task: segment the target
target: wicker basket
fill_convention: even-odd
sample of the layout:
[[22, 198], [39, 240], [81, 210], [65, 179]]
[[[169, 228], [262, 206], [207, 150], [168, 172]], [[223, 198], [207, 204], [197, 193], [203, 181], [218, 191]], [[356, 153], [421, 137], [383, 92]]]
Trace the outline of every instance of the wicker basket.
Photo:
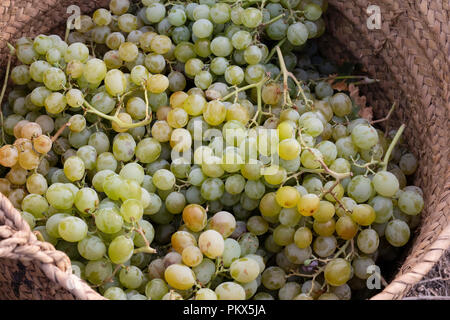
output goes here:
[[[420, 165], [414, 182], [424, 190], [425, 206], [420, 227], [417, 232], [408, 255], [392, 283], [372, 299], [402, 299], [410, 288], [424, 276], [450, 245], [450, 227], [449, 104], [450, 4], [445, 0], [370, 0], [329, 0], [330, 5], [327, 15], [328, 30], [322, 46], [330, 58], [352, 60], [360, 63], [371, 76], [382, 81], [377, 85], [371, 86], [365, 94], [377, 117], [384, 116], [392, 102], [399, 102], [394, 118], [396, 124], [403, 122], [407, 124], [404, 138], [420, 160]], [[0, 195], [0, 299], [102, 299], [87, 284], [72, 275], [69, 258], [49, 244], [38, 241], [27, 224], [4, 196]], [[5, 65], [7, 56], [6, 41], [13, 41], [22, 35], [33, 36], [43, 33], [61, 33], [68, 15], [65, 8], [75, 3], [86, 13], [107, 5], [108, 0], [2, 0], [0, 4], [0, 65]], [[366, 11], [371, 3], [381, 7], [382, 25], [381, 30], [368, 30], [366, 22], [369, 16]]]

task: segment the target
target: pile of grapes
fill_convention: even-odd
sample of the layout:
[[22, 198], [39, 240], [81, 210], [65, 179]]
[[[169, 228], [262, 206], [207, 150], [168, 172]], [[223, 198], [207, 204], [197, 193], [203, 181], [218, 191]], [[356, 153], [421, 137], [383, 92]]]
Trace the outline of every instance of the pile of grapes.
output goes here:
[[1, 108], [0, 190], [22, 214], [40, 240], [48, 241], [71, 258], [73, 272], [109, 299], [286, 299], [347, 299], [372, 295], [366, 284], [372, 266], [381, 260], [392, 260], [410, 239], [411, 229], [416, 227], [424, 204], [420, 187], [407, 186], [407, 177], [415, 173], [417, 162], [400, 138], [404, 127], [386, 132], [373, 128], [373, 122], [358, 116], [358, 107], [347, 91], [337, 92], [328, 79], [338, 68], [318, 54], [316, 39], [326, 31], [322, 15], [327, 9], [326, 0], [236, 0], [165, 1], [149, 0], [131, 4], [129, 0], [111, 0], [109, 7], [75, 19], [75, 30], [67, 29], [66, 40], [56, 35], [18, 39], [11, 51], [22, 64], [11, 68], [10, 77], [14, 85]]

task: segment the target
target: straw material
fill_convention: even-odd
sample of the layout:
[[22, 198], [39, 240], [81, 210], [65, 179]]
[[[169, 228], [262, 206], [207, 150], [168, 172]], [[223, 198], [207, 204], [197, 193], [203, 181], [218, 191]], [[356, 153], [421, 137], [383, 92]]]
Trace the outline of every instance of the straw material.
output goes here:
[[[422, 214], [421, 224], [416, 233], [408, 256], [391, 284], [372, 299], [402, 299], [416, 282], [422, 279], [450, 245], [450, 163], [449, 151], [450, 131], [449, 118], [450, 96], [449, 66], [450, 46], [450, 3], [445, 0], [379, 0], [375, 1], [359, 0], [349, 1], [329, 0], [330, 5], [327, 14], [327, 33], [321, 44], [322, 51], [335, 60], [358, 62], [372, 78], [381, 79], [380, 83], [362, 89], [378, 118], [384, 117], [394, 101], [399, 105], [389, 125], [407, 124], [404, 139], [420, 162], [414, 184], [420, 186], [424, 192], [425, 208]], [[86, 284], [71, 274], [70, 261], [66, 255], [54, 249], [52, 245], [39, 242], [22, 219], [6, 198], [0, 195], [0, 289], [0, 299], [100, 299], [101, 297]], [[57, 32], [62, 35], [67, 17], [66, 7], [73, 4], [79, 5], [82, 12], [88, 13], [99, 7], [106, 7], [109, 0], [39, 0], [3, 0], [0, 4], [0, 65], [5, 65], [7, 57], [6, 40], [11, 42], [21, 36], [35, 36], [41, 33]], [[366, 9], [373, 3], [381, 8], [382, 26], [381, 30], [368, 30], [366, 23], [368, 16]]]

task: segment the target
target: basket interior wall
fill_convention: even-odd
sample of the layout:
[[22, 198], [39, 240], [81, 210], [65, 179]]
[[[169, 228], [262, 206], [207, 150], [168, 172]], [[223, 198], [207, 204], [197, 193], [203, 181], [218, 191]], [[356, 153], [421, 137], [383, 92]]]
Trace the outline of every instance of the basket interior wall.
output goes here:
[[0, 259], [0, 300], [73, 300], [74, 296], [68, 291], [49, 279], [42, 271], [39, 264], [32, 262], [25, 262], [23, 263], [18, 260], [6, 259]]
[[[385, 116], [394, 101], [399, 105], [388, 125], [393, 127], [405, 122], [407, 127], [403, 137], [419, 160], [419, 168], [416, 174], [414, 183], [424, 190], [425, 207], [421, 224], [408, 256], [399, 273], [405, 273], [421, 259], [442, 231], [449, 223], [450, 190], [449, 163], [449, 76], [450, 36], [448, 20], [450, 2], [443, 0], [431, 1], [423, 0], [391, 1], [385, 0], [371, 1], [382, 8], [382, 30], [368, 30], [366, 24], [368, 16], [366, 10], [371, 3], [364, 0], [347, 1], [329, 0], [330, 5], [327, 15], [327, 33], [321, 41], [321, 50], [329, 57], [335, 60], [352, 60], [361, 64], [363, 68], [371, 77], [381, 80], [379, 84], [363, 87], [361, 92], [367, 96], [369, 105], [373, 107], [376, 119]], [[108, 0], [61, 0], [28, 1], [16, 0], [2, 0], [0, 4], [0, 65], [4, 66], [7, 58], [6, 40], [12, 42], [22, 35], [33, 36], [43, 33], [56, 33], [63, 35], [67, 17], [66, 8], [73, 4], [79, 5], [83, 13], [92, 12], [95, 8], [107, 6]], [[2, 292], [9, 276], [19, 269], [18, 265], [8, 260], [0, 259], [0, 298], [14, 297], [14, 293]], [[397, 298], [407, 294], [403, 292], [392, 293], [393, 298]], [[38, 272], [36, 267], [30, 264], [30, 269]], [[30, 288], [26, 293], [34, 291]]]

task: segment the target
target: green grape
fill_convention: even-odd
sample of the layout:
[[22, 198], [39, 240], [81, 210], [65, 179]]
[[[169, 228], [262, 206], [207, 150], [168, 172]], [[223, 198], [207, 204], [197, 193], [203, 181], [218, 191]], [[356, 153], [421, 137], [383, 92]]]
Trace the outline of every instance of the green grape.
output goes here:
[[99, 285], [103, 283], [107, 279], [111, 276], [113, 271], [111, 263], [105, 259], [100, 259], [95, 261], [89, 261], [86, 265], [85, 269], [85, 273], [86, 279], [90, 282], [95, 285]]
[[195, 36], [199, 38], [207, 38], [212, 34], [213, 30], [213, 24], [207, 19], [200, 19], [196, 21], [195, 21], [193, 25], [192, 26], [192, 31]]
[[202, 288], [198, 290], [195, 295], [195, 300], [218, 300], [216, 293], [212, 290], [208, 288]]
[[194, 82], [197, 87], [204, 90], [208, 89], [208, 87], [212, 84], [213, 78], [210, 72], [208, 71], [202, 71], [195, 75], [195, 77]]
[[294, 236], [295, 230], [294, 228], [282, 225], [279, 225], [274, 229], [273, 234], [275, 243], [281, 246], [285, 246], [293, 242], [294, 240]]
[[161, 21], [162, 21], [166, 14], [166, 9], [164, 5], [160, 3], [155, 2], [151, 2], [147, 7], [145, 12], [146, 14], [146, 18], [152, 23], [157, 23]]
[[65, 86], [67, 81], [66, 77], [64, 73], [61, 69], [53, 67], [52, 67], [48, 69], [43, 73], [43, 81], [46, 87], [51, 90], [53, 91], [57, 91], [62, 90]]
[[347, 160], [351, 160], [352, 157], [355, 158], [358, 151], [356, 146], [353, 142], [352, 138], [350, 137], [344, 137], [339, 139], [338, 139], [335, 144], [337, 149], [338, 154], [336, 155], [340, 158], [343, 158]]
[[262, 21], [263, 17], [262, 13], [259, 9], [250, 7], [241, 12], [240, 17], [241, 21], [245, 27], [250, 28], [256, 28]]
[[138, 200], [133, 199], [129, 199], [124, 201], [120, 208], [120, 213], [124, 220], [126, 222], [130, 223], [134, 221], [138, 221], [142, 218], [144, 210], [140, 201]]
[[182, 212], [185, 207], [186, 203], [186, 199], [184, 195], [180, 192], [171, 192], [167, 197], [165, 201], [166, 208], [170, 213], [174, 214], [178, 214]]
[[109, 257], [113, 263], [118, 264], [122, 264], [129, 260], [132, 256], [134, 247], [133, 240], [124, 235], [120, 235], [115, 238], [110, 244], [108, 249], [108, 253]]
[[88, 236], [81, 240], [77, 245], [78, 251], [82, 257], [86, 259], [91, 261], [98, 260], [102, 258], [106, 252], [106, 247], [103, 241], [99, 237], [95, 236], [88, 235]]
[[29, 194], [23, 198], [21, 206], [22, 210], [32, 214], [35, 218], [42, 218], [47, 211], [49, 207], [49, 205], [46, 199], [42, 195], [34, 194]]
[[301, 293], [301, 285], [295, 282], [288, 282], [278, 291], [278, 296], [280, 300], [292, 300]]
[[308, 30], [306, 26], [301, 22], [297, 22], [295, 23], [290, 25], [287, 30], [287, 38], [290, 43], [296, 46], [302, 45], [307, 41], [308, 37]]
[[172, 189], [175, 184], [175, 177], [171, 171], [164, 169], [159, 169], [154, 173], [152, 181], [155, 186], [159, 189], [164, 190], [168, 190]]
[[106, 208], [100, 208], [95, 214], [95, 223], [98, 229], [102, 232], [108, 234], [114, 234], [119, 232], [122, 228], [124, 222], [122, 217], [118, 208], [112, 207]]
[[202, 183], [201, 188], [201, 195], [204, 199], [212, 201], [218, 199], [223, 195], [224, 191], [224, 184], [221, 179], [215, 178], [208, 178]]
[[301, 227], [296, 230], [296, 231], [294, 235], [294, 242], [297, 247], [303, 249], [308, 247], [311, 245], [313, 237], [310, 229], [306, 227]]
[[379, 237], [376, 231], [372, 229], [363, 229], [359, 234], [357, 239], [357, 243], [358, 247], [363, 253], [367, 254], [371, 254], [375, 252], [378, 248], [379, 242]]
[[104, 297], [110, 300], [127, 300], [127, 297], [125, 293], [121, 288], [117, 287], [110, 287], [103, 293]]
[[327, 257], [334, 253], [336, 249], [337, 243], [336, 238], [332, 236], [325, 237], [323, 236], [319, 236], [314, 240], [313, 245], [313, 249], [315, 253], [321, 257]]
[[86, 223], [82, 219], [75, 217], [66, 217], [59, 222], [58, 229], [59, 234], [64, 241], [73, 242], [77, 242], [85, 238], [87, 234], [88, 228]]
[[125, 76], [120, 70], [116, 69], [112, 69], [107, 72], [104, 80], [105, 86], [107, 93], [111, 95], [111, 96], [115, 96], [120, 95], [124, 93], [127, 87], [127, 80]]
[[85, 214], [93, 213], [96, 209], [99, 203], [99, 200], [97, 192], [93, 189], [89, 188], [81, 188], [75, 195], [74, 203], [76, 208], [81, 212]]
[[120, 161], [128, 161], [132, 159], [135, 153], [136, 146], [136, 142], [135, 141], [131, 135], [127, 133], [120, 133], [115, 136], [115, 137], [113, 141], [113, 153], [115, 158]]
[[215, 290], [218, 300], [245, 300], [246, 296], [246, 294], [244, 288], [239, 284], [232, 282], [223, 282], [217, 286]]
[[75, 196], [71, 189], [67, 186], [61, 183], [54, 183], [48, 188], [45, 196], [49, 204], [56, 209], [60, 209], [62, 210], [69, 209], [73, 206]]
[[277, 202], [281, 207], [286, 208], [292, 208], [296, 206], [300, 199], [300, 195], [297, 190], [293, 187], [288, 186], [284, 186], [280, 188], [279, 188], [276, 193], [276, 198]]
[[412, 191], [407, 190], [409, 191], [406, 191], [402, 192], [398, 200], [398, 206], [402, 212], [408, 215], [414, 216], [420, 213], [422, 210], [424, 206], [424, 202], [423, 198], [419, 193]]
[[237, 281], [241, 283], [248, 283], [254, 281], [259, 274], [260, 270], [258, 263], [254, 260], [249, 258], [244, 257], [236, 260], [231, 263], [230, 268], [230, 275]]
[[347, 187], [347, 194], [352, 198], [358, 203], [362, 203], [367, 201], [371, 196], [373, 192], [373, 188], [372, 183], [370, 179], [361, 175], [359, 175], [353, 178], [352, 178], [350, 182]]
[[256, 181], [248, 180], [245, 186], [245, 192], [247, 196], [251, 199], [261, 199], [265, 192], [265, 187], [263, 183], [260, 180]]
[[407, 223], [403, 221], [398, 219], [394, 219], [389, 222], [388, 223], [385, 230], [385, 238], [392, 246], [397, 247], [401, 247], [405, 245], [409, 241], [410, 235], [410, 229]]
[[140, 165], [136, 163], [128, 163], [121, 169], [119, 174], [122, 178], [134, 180], [140, 184], [142, 184], [144, 180], [144, 170], [141, 165]]
[[375, 263], [372, 259], [368, 257], [361, 256], [356, 258], [352, 261], [352, 263], [353, 271], [356, 277], [360, 279], [366, 280], [372, 274], [368, 272], [370, 266], [374, 266], [376, 264]]
[[302, 264], [308, 259], [311, 257], [312, 251], [310, 247], [308, 246], [305, 248], [299, 248], [295, 243], [291, 243], [284, 248], [284, 253], [287, 258], [291, 263], [298, 264]]
[[239, 244], [236, 240], [230, 238], [226, 238], [224, 242], [224, 250], [222, 256], [222, 260], [224, 264], [224, 266], [228, 268], [232, 263], [234, 261], [238, 259], [241, 255], [241, 248]]
[[83, 178], [85, 171], [85, 165], [83, 161], [80, 157], [76, 156], [70, 156], [64, 163], [64, 172], [67, 178], [71, 181], [75, 181], [80, 180]]
[[213, 261], [207, 258], [204, 258], [201, 263], [197, 266], [192, 268], [195, 274], [196, 281], [200, 283], [200, 284], [205, 285], [210, 282], [211, 279], [215, 272], [215, 265]]
[[400, 158], [399, 165], [400, 169], [402, 170], [405, 175], [411, 175], [417, 170], [418, 164], [416, 159], [414, 155], [410, 153], [406, 153]]
[[321, 6], [315, 3], [309, 3], [305, 5], [304, 10], [304, 14], [307, 19], [311, 21], [315, 21], [319, 19], [320, 18], [322, 14], [322, 10]]
[[13, 69], [11, 73], [12, 80], [17, 84], [25, 84], [31, 80], [31, 79], [37, 82], [43, 82], [43, 77], [45, 72], [52, 67], [48, 62], [41, 60], [37, 60], [30, 65], [29, 69], [25, 69], [24, 66], [18, 66]]
[[247, 229], [253, 234], [258, 236], [263, 234], [267, 232], [269, 228], [269, 223], [260, 216], [253, 216], [248, 219], [247, 224]]
[[209, 19], [210, 15], [210, 10], [209, 6], [204, 4], [201, 4], [197, 6], [193, 10], [193, 17], [195, 21], [202, 19]]
[[57, 114], [63, 112], [67, 104], [67, 101], [65, 96], [58, 92], [53, 92], [46, 97], [44, 101], [45, 108], [48, 113], [53, 114]]
[[243, 30], [240, 30], [233, 34], [233, 35], [231, 39], [233, 47], [238, 50], [243, 50], [247, 48], [251, 44], [252, 38], [251, 34], [247, 31]]
[[108, 152], [104, 152], [100, 154], [97, 156], [96, 167], [97, 171], [108, 170], [113, 171], [113, 173], [116, 169], [118, 164], [117, 161], [112, 153]]
[[214, 38], [211, 42], [210, 47], [211, 52], [216, 56], [220, 57], [224, 57], [228, 56], [232, 53], [233, 49], [233, 46], [230, 40], [226, 37], [222, 36], [219, 36]]
[[377, 197], [372, 198], [369, 203], [373, 208], [376, 214], [375, 224], [376, 223], [384, 223], [388, 221], [392, 216], [393, 214], [393, 203], [391, 199], [385, 197], [379, 196], [375, 196]]
[[135, 150], [136, 154], [136, 157], [143, 163], [151, 163], [158, 159], [161, 153], [161, 145], [156, 139], [152, 138], [146, 138], [138, 142]]
[[317, 160], [321, 160], [324, 158], [323, 157], [321, 153], [318, 149], [311, 148], [306, 150], [302, 151], [300, 159], [302, 164], [305, 168], [311, 169], [315, 169], [320, 167], [320, 162]]
[[53, 215], [46, 221], [45, 227], [48, 234], [49, 235], [54, 238], [61, 238], [61, 237], [58, 230], [59, 224], [62, 220], [71, 216], [68, 214], [61, 213], [57, 213]]
[[130, 266], [128, 267], [122, 268], [119, 274], [120, 283], [125, 287], [129, 289], [136, 289], [140, 287], [143, 281], [143, 274], [141, 270], [137, 267], [135, 266]]
[[349, 262], [341, 258], [336, 258], [329, 262], [326, 266], [324, 272], [325, 279], [327, 283], [333, 286], [339, 286], [344, 284], [350, 279], [351, 271], [351, 267]]
[[244, 75], [244, 78], [247, 83], [252, 84], [260, 82], [264, 77], [265, 75], [265, 68], [260, 64], [253, 64], [255, 65], [250, 65], [246, 67]]
[[357, 204], [353, 209], [352, 214], [351, 216], [354, 221], [360, 225], [364, 226], [368, 226], [374, 222], [376, 218], [376, 214], [374, 210], [370, 205], [366, 204]]
[[352, 130], [351, 137], [354, 144], [359, 148], [365, 150], [369, 149], [378, 143], [379, 140], [377, 131], [372, 126], [363, 124], [359, 124]]
[[163, 296], [169, 292], [169, 289], [165, 281], [161, 279], [153, 279], [146, 284], [145, 290], [145, 294], [149, 299], [154, 300], [161, 300]]
[[244, 71], [238, 66], [233, 65], [228, 67], [227, 67], [224, 74], [226, 82], [230, 84], [231, 85], [238, 85], [242, 83], [244, 81], [245, 75]]
[[[266, 32], [270, 39], [275, 40], [281, 40], [286, 37], [288, 26], [282, 19], [273, 22], [266, 27]], [[291, 33], [295, 31], [291, 28]], [[293, 36], [292, 33], [291, 38]], [[299, 35], [294, 35], [297, 36]]]
[[34, 173], [27, 178], [26, 182], [26, 186], [29, 193], [42, 195], [46, 192], [48, 188], [48, 184], [47, 181], [44, 176], [38, 173]]
[[222, 57], [216, 57], [211, 61], [210, 65], [210, 69], [214, 74], [219, 75], [224, 75], [227, 68], [228, 68], [229, 64], [228, 60]]
[[88, 82], [94, 84], [96, 84], [102, 81], [105, 77], [107, 72], [107, 68], [105, 62], [102, 60], [94, 58], [95, 59], [88, 60], [84, 68], [83, 76], [86, 80]]
[[286, 274], [283, 269], [274, 266], [266, 269], [262, 274], [262, 276], [261, 281], [264, 287], [270, 290], [278, 290], [284, 286], [286, 282]]

